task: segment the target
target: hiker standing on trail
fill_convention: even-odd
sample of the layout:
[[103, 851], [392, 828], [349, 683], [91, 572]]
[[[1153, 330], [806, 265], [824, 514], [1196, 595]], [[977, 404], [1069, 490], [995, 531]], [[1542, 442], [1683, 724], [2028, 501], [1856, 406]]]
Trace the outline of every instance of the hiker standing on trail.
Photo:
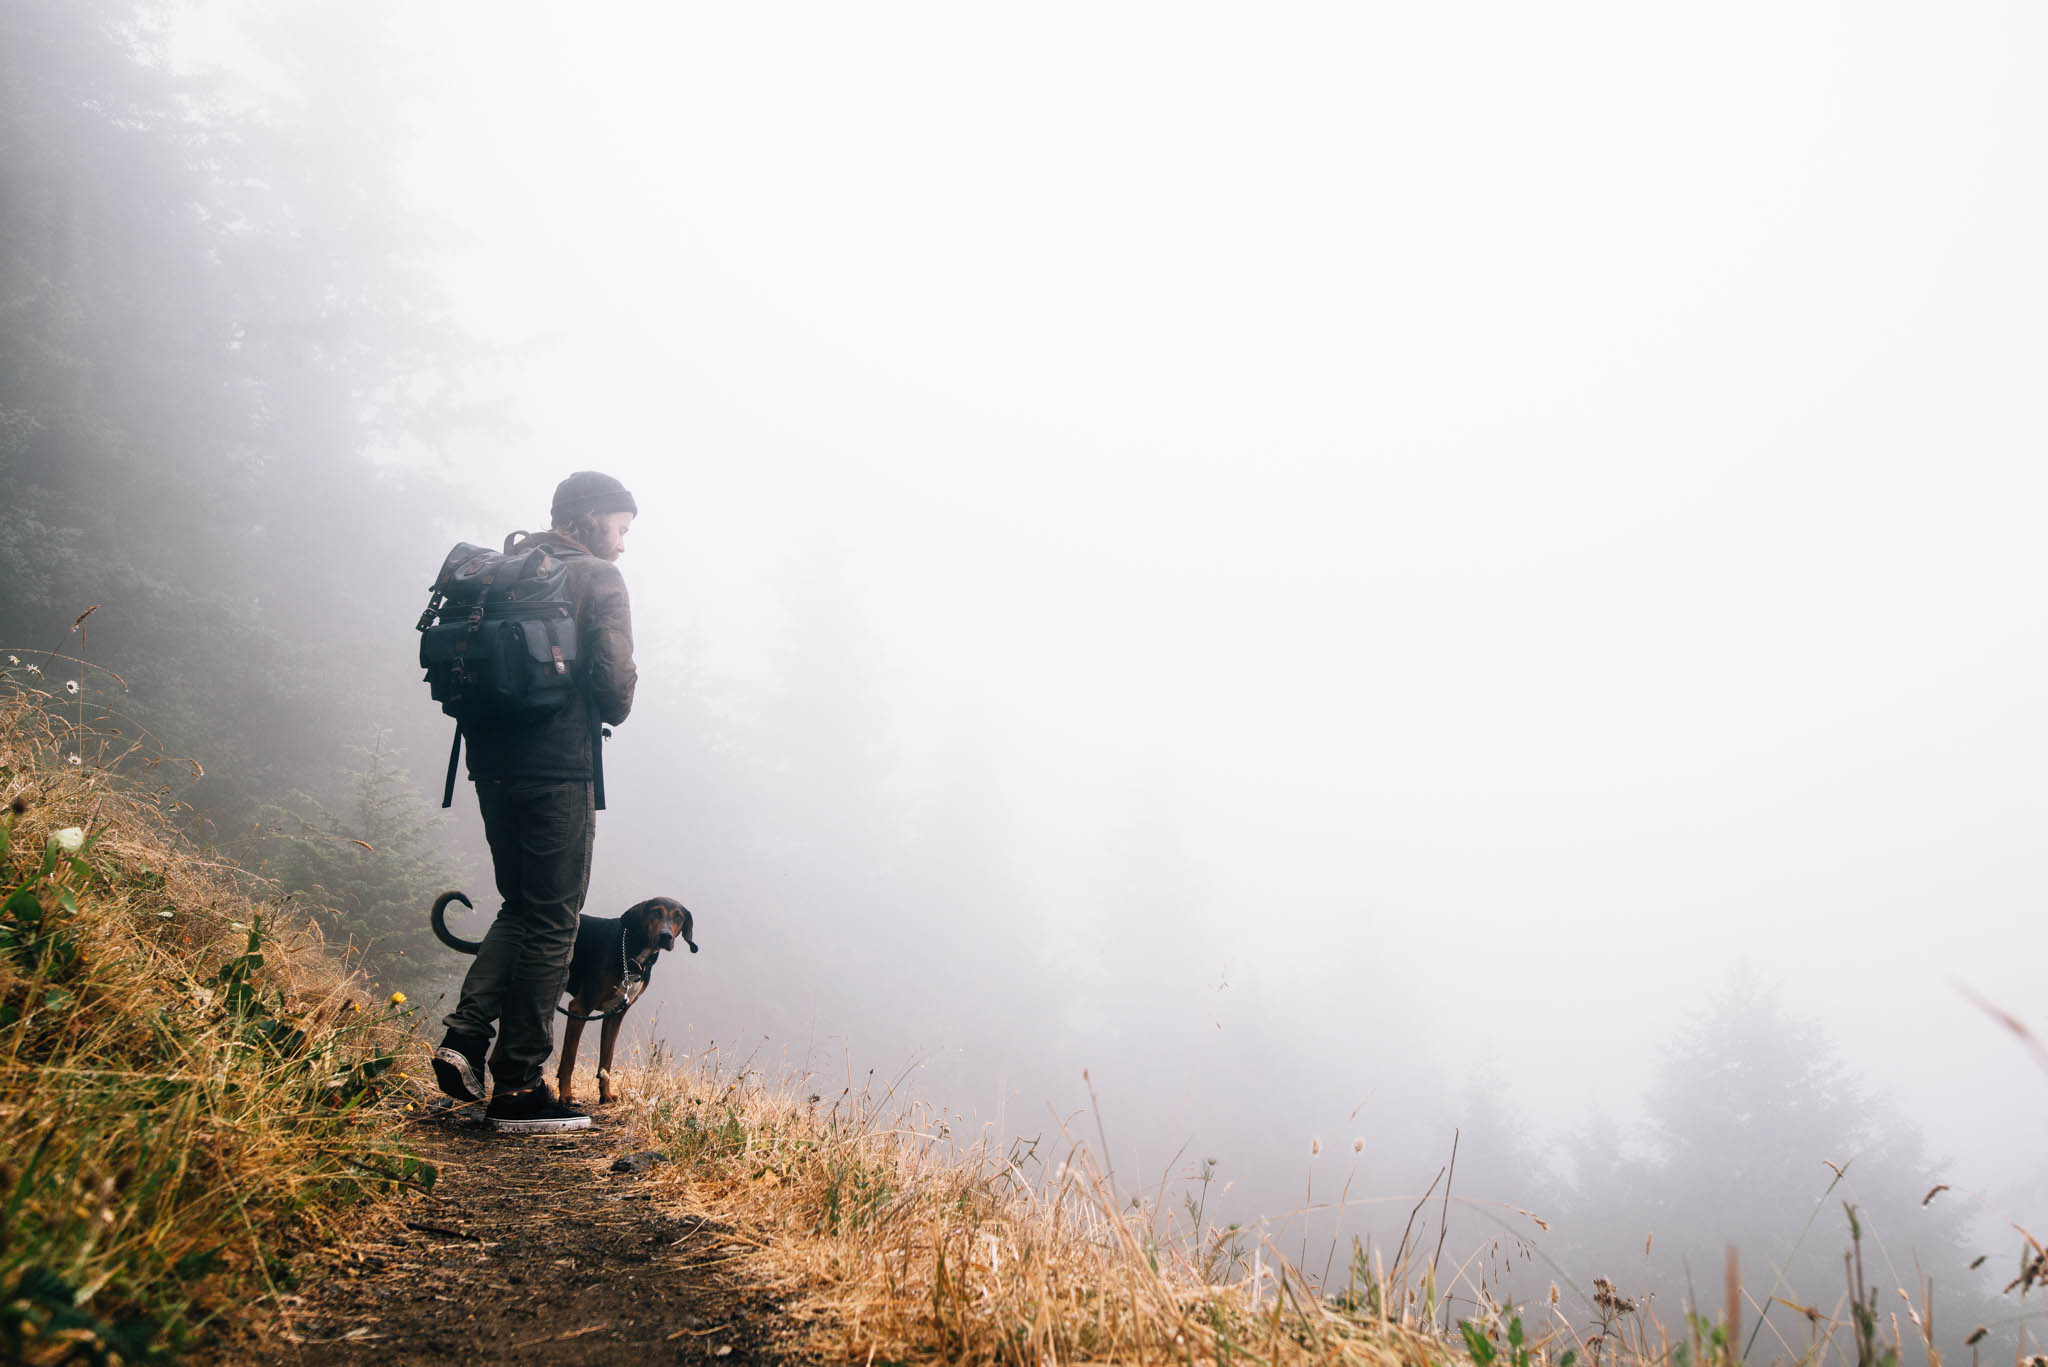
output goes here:
[[[488, 1064], [495, 1088], [485, 1113], [496, 1129], [539, 1133], [589, 1127], [589, 1115], [555, 1099], [542, 1077], [552, 1046], [552, 1021], [568, 972], [591, 871], [596, 811], [603, 806], [602, 727], [626, 720], [636, 684], [627, 592], [616, 562], [638, 506], [623, 484], [608, 475], [584, 470], [562, 481], [553, 495], [551, 531], [508, 538], [502, 558], [473, 547], [458, 547], [451, 566], [465, 550], [476, 553], [443, 580], [474, 576], [484, 584], [479, 602], [490, 602], [492, 577], [526, 574], [535, 600], [554, 592], [562, 619], [573, 609], [574, 632], [516, 617], [517, 607], [477, 607], [469, 620], [471, 633], [493, 613], [516, 616], [514, 643], [533, 642], [538, 682], [511, 686], [562, 690], [567, 698], [539, 719], [494, 720], [449, 706], [458, 719], [457, 748], [465, 741], [502, 906], [466, 976], [432, 1064], [442, 1091], [464, 1102], [483, 1100], [485, 1063], [495, 1023], [499, 1038]], [[457, 658], [452, 666], [457, 685], [484, 677], [484, 670]]]

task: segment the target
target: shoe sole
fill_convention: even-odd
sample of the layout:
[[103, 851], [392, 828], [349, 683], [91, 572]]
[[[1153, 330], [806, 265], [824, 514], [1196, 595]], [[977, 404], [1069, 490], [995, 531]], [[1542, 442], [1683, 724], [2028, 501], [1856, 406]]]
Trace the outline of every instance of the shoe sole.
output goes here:
[[484, 1100], [485, 1090], [480, 1071], [470, 1060], [458, 1051], [450, 1048], [436, 1049], [433, 1059], [433, 1068], [437, 1082], [445, 1094], [459, 1101], [476, 1102]]
[[591, 1120], [587, 1115], [563, 1118], [512, 1119], [493, 1119], [489, 1122], [494, 1130], [506, 1133], [552, 1133], [584, 1130], [591, 1128]]

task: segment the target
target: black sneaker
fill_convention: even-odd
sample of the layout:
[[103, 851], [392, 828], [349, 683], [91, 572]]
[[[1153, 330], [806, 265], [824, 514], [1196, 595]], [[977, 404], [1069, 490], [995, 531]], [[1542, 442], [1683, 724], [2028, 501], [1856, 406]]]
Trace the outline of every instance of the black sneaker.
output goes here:
[[483, 1101], [487, 1091], [483, 1076], [487, 1041], [477, 1037], [449, 1031], [434, 1053], [432, 1064], [437, 1083], [445, 1094], [458, 1101], [473, 1103]]
[[557, 1102], [544, 1082], [533, 1088], [515, 1092], [500, 1091], [492, 1098], [486, 1111], [487, 1120], [496, 1131], [511, 1133], [552, 1133], [588, 1129], [591, 1125], [591, 1118], [581, 1109]]

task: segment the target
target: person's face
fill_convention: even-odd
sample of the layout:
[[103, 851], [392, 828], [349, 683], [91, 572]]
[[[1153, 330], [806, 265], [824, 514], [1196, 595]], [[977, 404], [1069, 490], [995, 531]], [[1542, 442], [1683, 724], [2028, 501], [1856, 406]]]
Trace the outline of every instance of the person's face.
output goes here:
[[593, 554], [607, 561], [617, 561], [623, 553], [625, 537], [635, 515], [630, 512], [615, 512], [599, 516], [597, 543], [589, 547]]

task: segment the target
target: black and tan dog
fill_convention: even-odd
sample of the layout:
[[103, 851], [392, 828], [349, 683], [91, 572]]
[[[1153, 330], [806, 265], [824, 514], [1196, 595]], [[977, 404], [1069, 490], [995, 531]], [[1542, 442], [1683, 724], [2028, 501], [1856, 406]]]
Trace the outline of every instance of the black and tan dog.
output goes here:
[[[571, 1000], [556, 1008], [567, 1018], [558, 1065], [557, 1094], [564, 1103], [572, 1100], [572, 1076], [582, 1028], [588, 1020], [601, 1020], [598, 1080], [601, 1104], [613, 1101], [611, 1068], [615, 1043], [625, 1013], [647, 983], [661, 951], [673, 949], [679, 939], [695, 954], [692, 912], [674, 899], [655, 897], [632, 906], [618, 919], [580, 915], [565, 991]], [[477, 954], [482, 942], [462, 939], [447, 928], [445, 917], [450, 902], [472, 905], [464, 893], [450, 890], [435, 900], [430, 915], [433, 932], [445, 944], [467, 954]]]

